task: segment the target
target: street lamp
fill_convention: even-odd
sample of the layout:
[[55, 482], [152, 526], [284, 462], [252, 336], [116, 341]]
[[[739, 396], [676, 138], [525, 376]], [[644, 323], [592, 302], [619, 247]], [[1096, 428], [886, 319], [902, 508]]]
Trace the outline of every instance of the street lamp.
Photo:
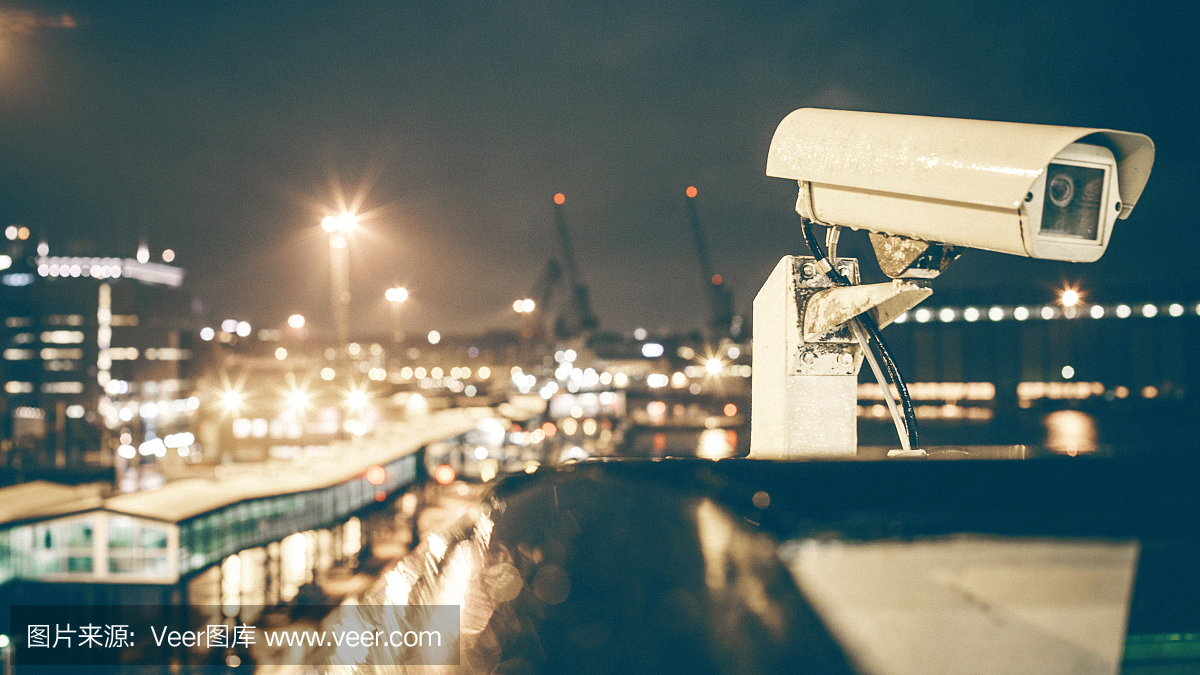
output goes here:
[[528, 341], [536, 337], [540, 337], [541, 331], [540, 320], [533, 314], [537, 307], [535, 301], [530, 298], [519, 299], [514, 301], [512, 306], [514, 310], [519, 316], [519, 327], [520, 335], [523, 340]]
[[222, 394], [221, 398], [222, 404], [226, 411], [235, 414], [239, 412], [243, 404], [243, 397], [241, 393], [234, 389], [228, 389]]
[[1077, 287], [1067, 286], [1060, 294], [1059, 301], [1063, 308], [1063, 315], [1067, 318], [1075, 318], [1079, 311], [1079, 307], [1083, 300], [1083, 294], [1079, 291]]
[[348, 310], [351, 297], [349, 288], [348, 269], [348, 243], [347, 236], [357, 226], [357, 218], [352, 214], [344, 213], [338, 216], [326, 216], [322, 221], [322, 227], [329, 235], [331, 270], [332, 301], [335, 327], [339, 350], [344, 348], [349, 341]]
[[394, 344], [398, 345], [401, 341], [401, 332], [399, 326], [399, 313], [400, 305], [408, 299], [408, 292], [406, 288], [402, 287], [394, 287], [386, 290], [385, 295], [386, 300], [390, 302]]
[[298, 413], [303, 413], [310, 405], [310, 397], [307, 391], [303, 389], [297, 388], [288, 392], [286, 396], [287, 406], [291, 409]]

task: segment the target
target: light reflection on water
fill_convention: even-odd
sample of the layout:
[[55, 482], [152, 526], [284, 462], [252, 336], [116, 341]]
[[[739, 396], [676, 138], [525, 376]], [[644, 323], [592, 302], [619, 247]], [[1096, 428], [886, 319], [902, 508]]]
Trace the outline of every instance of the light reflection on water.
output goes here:
[[1058, 410], [1045, 416], [1043, 421], [1046, 431], [1044, 445], [1052, 452], [1073, 456], [1092, 453], [1098, 450], [1096, 420], [1090, 415], [1078, 410]]
[[696, 449], [696, 456], [707, 459], [716, 459], [730, 457], [736, 453], [736, 431], [714, 428], [700, 432], [698, 445]]
[[308, 563], [309, 551], [309, 542], [304, 533], [296, 533], [282, 539], [280, 549], [280, 599], [285, 602], [291, 601], [296, 596], [301, 585], [311, 580], [311, 568]]
[[651, 427], [641, 429], [631, 434], [625, 446], [618, 454], [633, 457], [697, 457], [705, 459], [721, 459], [743, 454], [749, 449], [745, 447], [739, 448], [739, 430], [734, 428], [715, 426], [707, 428], [664, 427], [663, 428]]
[[[218, 608], [227, 617], [238, 617], [243, 620], [253, 620], [263, 609], [297, 601], [306, 591], [315, 592], [318, 586], [323, 587], [334, 579], [353, 574], [367, 534], [365, 526], [359, 518], [351, 517], [344, 523], [328, 528], [296, 533], [261, 547], [250, 548], [228, 556], [220, 563], [200, 573], [186, 582], [189, 604], [196, 607]], [[316, 598], [306, 597], [301, 601], [310, 602]]]

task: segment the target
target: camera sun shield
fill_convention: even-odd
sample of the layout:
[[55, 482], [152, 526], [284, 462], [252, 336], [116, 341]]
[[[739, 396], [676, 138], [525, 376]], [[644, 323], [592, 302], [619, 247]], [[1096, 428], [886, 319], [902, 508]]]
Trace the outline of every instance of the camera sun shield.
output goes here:
[[924, 241], [1047, 259], [1090, 262], [1103, 255], [1116, 220], [1127, 218], [1146, 184], [1154, 159], [1154, 143], [1145, 135], [1111, 130], [805, 108], [790, 113], [777, 128], [768, 156], [767, 175], [798, 180], [797, 212], [813, 221]]

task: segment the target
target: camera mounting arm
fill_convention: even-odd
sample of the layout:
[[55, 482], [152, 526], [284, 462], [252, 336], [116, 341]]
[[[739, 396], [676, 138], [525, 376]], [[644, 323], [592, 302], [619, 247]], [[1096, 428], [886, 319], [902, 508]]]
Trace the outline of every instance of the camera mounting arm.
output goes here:
[[851, 325], [866, 312], [882, 327], [930, 295], [931, 291], [912, 281], [902, 280], [859, 286], [858, 260], [846, 258], [837, 259], [835, 269], [853, 285], [837, 287], [825, 273], [828, 260], [787, 255], [780, 261], [754, 300], [754, 365], [751, 452], [752, 458], [789, 459], [812, 457], [854, 457], [857, 449], [857, 379], [867, 347]]

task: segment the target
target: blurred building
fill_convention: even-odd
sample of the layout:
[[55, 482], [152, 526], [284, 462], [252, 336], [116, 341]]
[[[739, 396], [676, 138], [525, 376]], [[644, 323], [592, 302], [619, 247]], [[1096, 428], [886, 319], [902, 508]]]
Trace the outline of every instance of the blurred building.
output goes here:
[[196, 408], [189, 381], [192, 376], [191, 299], [182, 287], [184, 271], [178, 267], [135, 259], [111, 257], [54, 256], [44, 243], [36, 246], [15, 226], [8, 227], [0, 260], [0, 306], [5, 307], [0, 333], [0, 465], [3, 483], [39, 477], [65, 482], [92, 480], [111, 472], [121, 456], [150, 442], [153, 450], [169, 435], [187, 429], [187, 415]]

